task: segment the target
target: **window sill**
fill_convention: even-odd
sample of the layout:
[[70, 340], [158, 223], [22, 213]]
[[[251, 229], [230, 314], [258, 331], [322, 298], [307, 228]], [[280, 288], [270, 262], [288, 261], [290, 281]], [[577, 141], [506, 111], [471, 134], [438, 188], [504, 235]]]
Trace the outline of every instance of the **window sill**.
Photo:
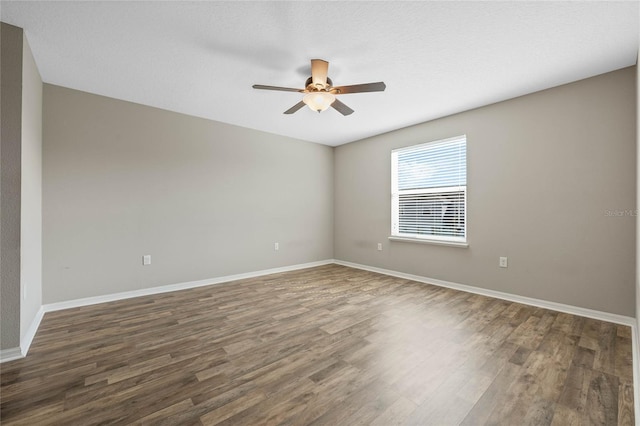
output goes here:
[[426, 239], [411, 238], [407, 237], [389, 236], [388, 239], [392, 241], [405, 242], [423, 244], [435, 245], [455, 247], [464, 248], [468, 248], [469, 244], [465, 242], [466, 243], [459, 242], [445, 241]]

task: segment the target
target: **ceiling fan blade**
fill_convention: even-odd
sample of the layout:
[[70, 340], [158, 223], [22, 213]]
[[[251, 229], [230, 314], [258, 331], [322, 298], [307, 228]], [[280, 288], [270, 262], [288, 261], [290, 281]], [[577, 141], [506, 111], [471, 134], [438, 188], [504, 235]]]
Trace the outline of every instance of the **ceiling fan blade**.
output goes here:
[[368, 92], [373, 92], [384, 91], [386, 87], [385, 82], [374, 82], [376, 83], [371, 83], [343, 86], [333, 87], [331, 92], [337, 94], [346, 94]]
[[301, 101], [300, 102], [296, 104], [292, 107], [283, 113], [286, 114], [292, 114], [296, 112], [300, 109], [305, 106], [305, 102]]
[[319, 59], [311, 59], [311, 66], [312, 82], [314, 86], [320, 85], [323, 89], [327, 83], [328, 68], [329, 62]]
[[343, 115], [346, 116], [351, 114], [355, 111], [337, 99], [331, 104], [331, 107], [335, 109]]
[[270, 90], [281, 91], [298, 92], [303, 93], [305, 89], [299, 89], [282, 87], [265, 85], [254, 84], [252, 87], [255, 89]]

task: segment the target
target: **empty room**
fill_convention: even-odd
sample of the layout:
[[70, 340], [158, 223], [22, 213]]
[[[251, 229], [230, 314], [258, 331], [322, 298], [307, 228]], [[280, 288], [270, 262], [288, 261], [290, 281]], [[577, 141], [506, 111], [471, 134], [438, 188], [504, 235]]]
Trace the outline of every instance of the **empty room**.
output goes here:
[[0, 423], [8, 425], [631, 425], [640, 424], [638, 192], [640, 1], [478, 1], [1, 1], [0, 11]]

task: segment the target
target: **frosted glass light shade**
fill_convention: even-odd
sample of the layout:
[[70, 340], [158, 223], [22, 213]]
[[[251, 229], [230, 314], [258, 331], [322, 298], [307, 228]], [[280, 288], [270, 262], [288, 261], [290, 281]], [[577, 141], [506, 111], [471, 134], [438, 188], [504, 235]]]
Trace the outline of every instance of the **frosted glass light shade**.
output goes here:
[[320, 112], [326, 110], [336, 99], [334, 95], [328, 92], [312, 92], [307, 94], [303, 97], [303, 101], [308, 107], [314, 111]]

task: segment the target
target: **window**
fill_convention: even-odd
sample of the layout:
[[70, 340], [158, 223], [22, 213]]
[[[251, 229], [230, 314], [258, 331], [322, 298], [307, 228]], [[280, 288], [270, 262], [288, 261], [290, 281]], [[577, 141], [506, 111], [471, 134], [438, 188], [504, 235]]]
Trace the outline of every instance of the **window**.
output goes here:
[[398, 237], [440, 242], [466, 243], [466, 135], [458, 137], [392, 150], [392, 237]]

